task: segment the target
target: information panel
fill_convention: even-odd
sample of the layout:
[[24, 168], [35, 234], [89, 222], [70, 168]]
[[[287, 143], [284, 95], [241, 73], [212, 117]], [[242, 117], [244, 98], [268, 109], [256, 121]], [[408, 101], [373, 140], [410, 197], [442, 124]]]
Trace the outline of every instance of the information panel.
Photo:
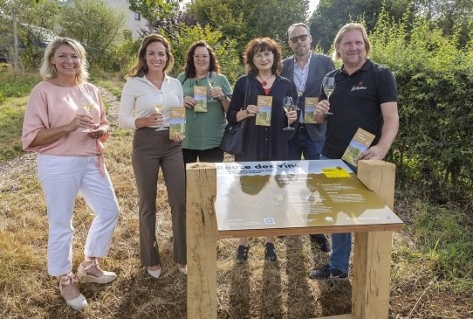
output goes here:
[[393, 224], [403, 223], [377, 195], [366, 188], [358, 179], [355, 173], [341, 160], [312, 160], [308, 161], [235, 162], [215, 163], [217, 171], [217, 195], [215, 206], [219, 231], [232, 230], [243, 230], [273, 228], [292, 228], [296, 227]]

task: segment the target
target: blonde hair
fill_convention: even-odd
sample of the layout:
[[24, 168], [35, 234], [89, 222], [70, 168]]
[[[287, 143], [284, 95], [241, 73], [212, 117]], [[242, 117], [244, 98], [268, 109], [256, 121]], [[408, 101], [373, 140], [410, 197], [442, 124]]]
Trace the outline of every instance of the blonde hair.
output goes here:
[[371, 45], [365, 28], [362, 24], [358, 23], [349, 23], [345, 25], [338, 31], [338, 32], [334, 40], [333, 45], [334, 49], [335, 49], [333, 53], [333, 60], [339, 60], [341, 57], [339, 53], [336, 49], [336, 44], [340, 44], [342, 38], [346, 33], [350, 31], [357, 30], [361, 32], [364, 40], [365, 46], [366, 56], [364, 57], [368, 58], [370, 57]]
[[167, 60], [163, 72], [165, 73], [171, 70], [174, 62], [174, 58], [171, 52], [170, 44], [166, 38], [160, 35], [156, 34], [151, 34], [143, 38], [142, 42], [137, 55], [137, 62], [132, 68], [126, 76], [126, 78], [135, 77], [143, 77], [147, 73], [148, 69], [145, 57], [147, 46], [154, 42], [161, 42], [165, 46], [166, 50]]
[[87, 80], [89, 76], [88, 69], [88, 63], [86, 57], [86, 52], [83, 46], [77, 41], [73, 39], [69, 38], [58, 37], [48, 44], [47, 48], [45, 50], [42, 62], [40, 69], [40, 75], [43, 80], [49, 80], [57, 77], [57, 71], [56, 67], [52, 62], [52, 58], [59, 47], [63, 45], [67, 45], [71, 47], [76, 53], [80, 59], [79, 69], [76, 75], [76, 83], [81, 84]]

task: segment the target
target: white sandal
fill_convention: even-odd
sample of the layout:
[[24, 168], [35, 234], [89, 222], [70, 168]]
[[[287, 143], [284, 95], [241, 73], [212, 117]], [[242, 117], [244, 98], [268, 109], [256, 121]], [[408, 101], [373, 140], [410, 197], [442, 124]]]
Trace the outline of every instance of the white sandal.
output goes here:
[[[80, 282], [85, 282], [83, 283], [91, 282], [95, 283], [104, 284], [114, 281], [117, 277], [116, 273], [102, 270], [100, 269], [98, 261], [98, 257], [91, 260], [88, 260], [91, 264], [85, 267], [81, 264], [79, 265], [77, 274]], [[94, 275], [86, 273], [88, 272], [86, 271], [90, 269], [95, 266], [102, 271], [102, 276], [101, 274], [98, 278]]]
[[68, 285], [72, 283], [73, 285], [77, 285], [78, 281], [74, 275], [74, 274], [70, 273], [69, 274], [62, 276], [61, 277], [59, 285], [60, 294], [65, 300], [68, 305], [75, 310], [81, 310], [88, 306], [88, 304], [86, 298], [81, 294], [77, 297], [73, 299], [69, 300], [68, 301], [64, 295], [63, 287]]

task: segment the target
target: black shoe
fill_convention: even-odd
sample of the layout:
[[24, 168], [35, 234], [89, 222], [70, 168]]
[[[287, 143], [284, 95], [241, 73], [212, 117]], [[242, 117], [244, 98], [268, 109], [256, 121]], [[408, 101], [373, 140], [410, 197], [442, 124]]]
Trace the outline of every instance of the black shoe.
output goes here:
[[247, 261], [248, 257], [249, 246], [239, 245], [237, 251], [236, 261], [239, 263], [242, 263]]
[[331, 269], [329, 265], [327, 264], [322, 268], [318, 270], [313, 270], [311, 271], [309, 276], [312, 278], [319, 280], [348, 280], [348, 274], [340, 271], [336, 269]]
[[329, 246], [329, 243], [325, 235], [321, 234], [311, 234], [310, 237], [311, 242], [321, 249], [321, 251], [326, 252], [330, 252], [331, 250]]
[[267, 242], [266, 244], [265, 242], [265, 259], [269, 260], [270, 261], [276, 261], [277, 259], [276, 251], [273, 243], [271, 243]]

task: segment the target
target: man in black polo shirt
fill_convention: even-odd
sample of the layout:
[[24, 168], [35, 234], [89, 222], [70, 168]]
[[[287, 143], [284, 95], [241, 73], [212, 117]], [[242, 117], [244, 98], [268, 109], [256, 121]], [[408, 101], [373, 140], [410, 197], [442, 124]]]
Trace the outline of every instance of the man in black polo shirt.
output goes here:
[[[301, 160], [303, 155], [305, 160], [319, 160], [324, 141], [326, 130], [326, 124], [304, 123], [304, 110], [306, 97], [319, 97], [322, 80], [327, 73], [335, 69], [334, 65], [330, 57], [312, 52], [311, 47], [313, 38], [310, 33], [309, 27], [303, 23], [295, 23], [288, 28], [288, 44], [292, 50], [294, 55], [289, 57], [283, 61], [283, 67], [281, 75], [289, 79], [292, 83], [292, 93], [296, 103], [300, 110], [298, 111], [299, 119], [293, 126], [296, 130], [287, 130], [289, 155], [289, 160]], [[330, 252], [329, 244], [324, 234], [311, 234], [310, 237], [312, 242], [318, 246], [323, 252]]]
[[[321, 158], [340, 159], [353, 137], [358, 128], [362, 128], [376, 136], [370, 148], [359, 155], [357, 160], [372, 159], [383, 159], [387, 153], [398, 132], [399, 119], [397, 105], [397, 92], [395, 80], [390, 70], [369, 60], [370, 44], [365, 28], [360, 24], [351, 23], [342, 27], [336, 36], [334, 43], [335, 52], [334, 59], [341, 59], [343, 64], [340, 69], [330, 72], [326, 76], [335, 78], [336, 86], [328, 102], [323, 89], [314, 117], [318, 123], [327, 123], [326, 139]], [[327, 265], [320, 269], [311, 271], [310, 276], [316, 279], [348, 279], [349, 261], [351, 249], [351, 234], [332, 234], [332, 255]], [[355, 172], [356, 167], [349, 165]], [[328, 115], [329, 111], [333, 115]]]

